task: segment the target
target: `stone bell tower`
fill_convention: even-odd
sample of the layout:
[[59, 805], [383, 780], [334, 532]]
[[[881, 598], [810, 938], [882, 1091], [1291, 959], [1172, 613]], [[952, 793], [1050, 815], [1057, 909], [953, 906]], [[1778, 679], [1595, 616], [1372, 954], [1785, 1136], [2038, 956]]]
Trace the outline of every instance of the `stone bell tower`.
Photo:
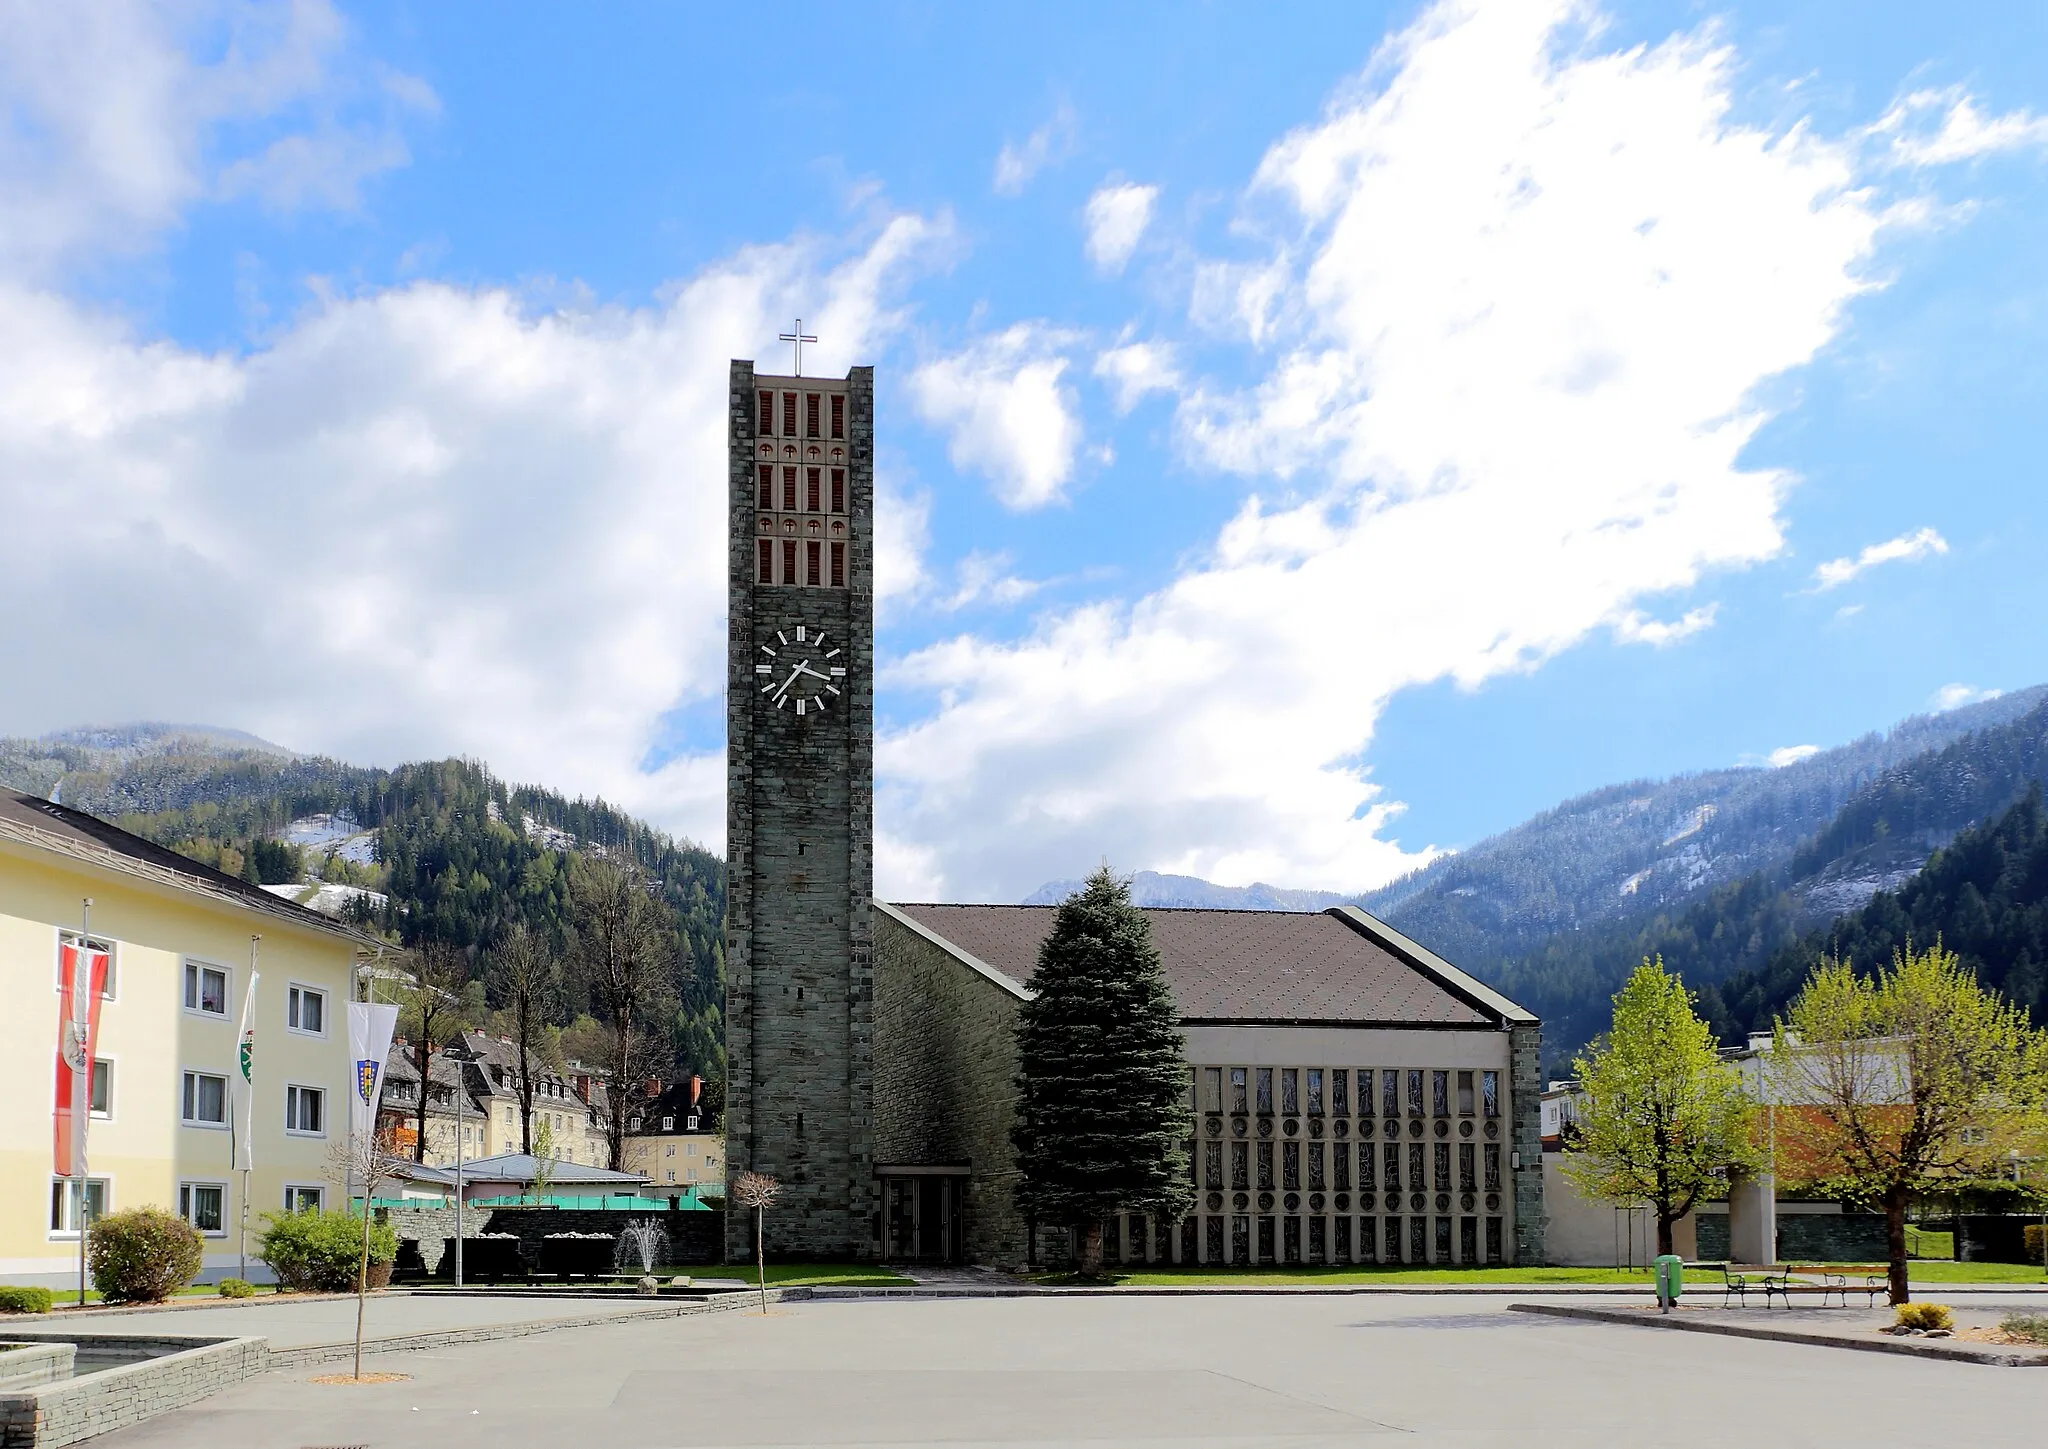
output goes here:
[[[764, 1223], [767, 1252], [792, 1257], [867, 1259], [876, 1254], [871, 961], [873, 701], [873, 369], [855, 367], [842, 380], [761, 374], [750, 361], [733, 361], [730, 370], [729, 432], [728, 857], [725, 945], [728, 1076], [726, 1119], [728, 1171], [770, 1173], [782, 1188]], [[752, 1215], [734, 1208], [727, 1218], [727, 1247], [735, 1259], [753, 1256]]]

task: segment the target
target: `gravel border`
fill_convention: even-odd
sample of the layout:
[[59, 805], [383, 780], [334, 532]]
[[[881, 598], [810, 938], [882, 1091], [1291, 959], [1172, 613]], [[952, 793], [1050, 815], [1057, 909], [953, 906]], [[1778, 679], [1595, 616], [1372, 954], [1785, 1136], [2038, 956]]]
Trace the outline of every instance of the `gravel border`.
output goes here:
[[1592, 1306], [1524, 1303], [1508, 1304], [1508, 1311], [1601, 1322], [1627, 1326], [1709, 1334], [2008, 1367], [2048, 1367], [2048, 1353], [2016, 1353], [1995, 1347], [1977, 1346], [1963, 1341], [1904, 1338], [1758, 1325], [1721, 1320], [1702, 1320], [1678, 1314], [1651, 1314]]

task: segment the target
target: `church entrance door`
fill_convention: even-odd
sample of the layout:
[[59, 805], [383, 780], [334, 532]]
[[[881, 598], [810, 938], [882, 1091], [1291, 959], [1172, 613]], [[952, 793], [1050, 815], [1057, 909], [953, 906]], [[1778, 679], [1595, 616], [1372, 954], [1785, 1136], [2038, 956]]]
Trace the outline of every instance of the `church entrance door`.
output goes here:
[[884, 1220], [883, 1261], [899, 1262], [952, 1263], [964, 1261], [963, 1207], [965, 1174], [927, 1172], [883, 1175]]

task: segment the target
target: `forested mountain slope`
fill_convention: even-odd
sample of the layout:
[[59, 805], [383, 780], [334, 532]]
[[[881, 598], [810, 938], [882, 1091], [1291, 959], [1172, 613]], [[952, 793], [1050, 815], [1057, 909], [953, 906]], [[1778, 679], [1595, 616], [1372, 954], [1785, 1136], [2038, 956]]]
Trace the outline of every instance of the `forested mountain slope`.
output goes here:
[[[1461, 962], [1543, 1016], [1548, 1068], [1560, 1071], [1577, 1048], [1607, 1025], [1610, 996], [1638, 961], [1658, 954], [1698, 990], [1716, 1029], [1732, 1042], [1750, 1027], [1764, 1028], [1834, 931], [1843, 930], [1919, 887], [1917, 873], [1941, 847], [1963, 848], [1958, 835], [2013, 810], [2048, 778], [2048, 702], [2015, 720], [1994, 725], [1886, 770], [1846, 801], [1831, 819], [1782, 861], [1712, 889], [1693, 901], [1639, 920], [1612, 920], [1556, 933], [1520, 955]], [[2003, 957], [1984, 957], [1993, 984], [2004, 979]], [[2036, 992], [2028, 1003], [2048, 1011]]]
[[[723, 1073], [722, 975], [723, 861], [693, 844], [675, 841], [603, 801], [571, 800], [545, 788], [508, 785], [475, 761], [447, 760], [375, 770], [301, 755], [231, 731], [152, 725], [0, 741], [0, 784], [70, 804], [210, 865], [268, 884], [302, 877], [364, 887], [386, 898], [354, 897], [350, 918], [406, 947], [432, 940], [485, 948], [507, 927], [519, 922], [559, 943], [565, 934], [567, 869], [578, 852], [623, 856], [651, 875], [670, 918], [681, 1013], [675, 1032], [681, 1064], [714, 1076]], [[347, 848], [292, 845], [294, 838], [342, 841]], [[582, 1004], [571, 995], [562, 1005], [565, 1022]]]
[[[2048, 700], [2048, 686], [2039, 686], [1952, 712], [1909, 719], [1891, 729], [1778, 769], [1742, 768], [1616, 785], [1586, 794], [1361, 898], [1363, 906], [1465, 967], [1491, 979], [1555, 935], [1623, 922], [1651, 920], [1760, 870], [1782, 864], [1885, 772], [1976, 731], [2009, 723]], [[1843, 879], [1836, 911], [1857, 904], [1890, 878], [1881, 872], [1862, 881]], [[1981, 811], [1945, 827], [1951, 831], [1981, 816]], [[1940, 841], [1928, 838], [1912, 866]]]

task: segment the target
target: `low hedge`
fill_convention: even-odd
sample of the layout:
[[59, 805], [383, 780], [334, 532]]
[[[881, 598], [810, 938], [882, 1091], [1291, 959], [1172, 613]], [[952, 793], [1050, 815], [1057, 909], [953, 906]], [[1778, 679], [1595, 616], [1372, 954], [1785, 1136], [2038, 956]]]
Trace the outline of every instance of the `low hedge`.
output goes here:
[[0, 1313], [28, 1313], [37, 1314], [50, 1312], [54, 1303], [54, 1294], [49, 1288], [36, 1286], [0, 1286]]
[[[258, 1252], [285, 1288], [303, 1291], [350, 1292], [356, 1288], [362, 1248], [363, 1220], [348, 1211], [334, 1209], [266, 1213], [264, 1233]], [[395, 1260], [398, 1249], [397, 1233], [387, 1222], [373, 1220], [370, 1231], [370, 1263], [387, 1265]]]
[[203, 1268], [203, 1244], [200, 1234], [188, 1221], [163, 1207], [145, 1206], [105, 1215], [90, 1226], [86, 1256], [94, 1286], [108, 1302], [161, 1302], [191, 1284]]
[[220, 1280], [217, 1286], [217, 1292], [220, 1297], [235, 1299], [247, 1298], [253, 1296], [255, 1292], [254, 1286], [246, 1280], [234, 1277], [227, 1277]]

